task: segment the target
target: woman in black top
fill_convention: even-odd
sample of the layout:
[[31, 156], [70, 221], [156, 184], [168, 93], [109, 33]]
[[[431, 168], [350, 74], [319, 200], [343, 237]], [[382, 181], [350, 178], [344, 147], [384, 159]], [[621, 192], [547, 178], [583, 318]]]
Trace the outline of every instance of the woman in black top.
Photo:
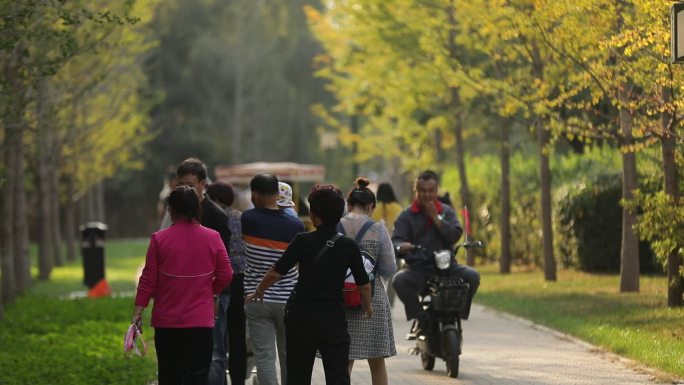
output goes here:
[[[316, 351], [321, 352], [327, 385], [350, 385], [350, 379], [347, 367], [350, 338], [347, 329], [346, 316], [342, 291], [347, 270], [349, 267], [361, 292], [363, 313], [368, 317], [372, 316], [371, 299], [371, 286], [364, 268], [359, 248], [353, 239], [345, 237], [335, 238], [337, 233], [336, 226], [344, 212], [344, 198], [341, 191], [332, 185], [315, 185], [309, 194], [310, 216], [316, 230], [308, 233], [301, 233], [291, 242], [279, 260], [269, 271], [257, 287], [255, 292], [246, 297], [246, 301], [261, 300], [266, 289], [276, 282], [295, 264], [299, 264], [299, 278], [287, 304], [285, 314], [287, 365], [287, 384], [292, 385], [310, 384]], [[320, 255], [327, 242], [329, 247]]]

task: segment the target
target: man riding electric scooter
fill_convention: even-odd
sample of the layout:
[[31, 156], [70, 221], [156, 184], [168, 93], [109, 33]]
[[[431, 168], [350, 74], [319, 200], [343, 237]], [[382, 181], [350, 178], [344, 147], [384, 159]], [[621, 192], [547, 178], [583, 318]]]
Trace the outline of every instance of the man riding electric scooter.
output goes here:
[[[403, 210], [395, 222], [392, 240], [396, 253], [403, 258], [407, 266], [394, 276], [393, 285], [397, 295], [404, 304], [407, 320], [417, 320], [418, 331], [427, 329], [428, 317], [419, 300], [419, 296], [426, 289], [427, 281], [437, 273], [434, 261], [424, 250], [452, 250], [463, 232], [455, 211], [449, 206], [438, 201], [439, 178], [435, 172], [427, 170], [421, 173], [415, 182], [415, 199], [409, 207]], [[460, 318], [464, 320], [468, 319], [472, 300], [480, 282], [480, 273], [469, 267], [459, 264], [451, 267], [449, 274], [463, 279], [470, 286], [467, 301]]]

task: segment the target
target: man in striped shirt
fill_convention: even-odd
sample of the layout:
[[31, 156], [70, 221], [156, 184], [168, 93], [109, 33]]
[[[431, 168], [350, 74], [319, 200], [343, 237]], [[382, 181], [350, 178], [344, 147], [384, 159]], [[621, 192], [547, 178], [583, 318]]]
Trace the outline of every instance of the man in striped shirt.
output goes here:
[[[258, 174], [250, 181], [251, 199], [255, 209], [244, 211], [241, 218], [242, 233], [246, 249], [245, 293], [254, 293], [259, 282], [280, 257], [292, 239], [299, 233], [305, 231], [302, 221], [289, 215], [277, 206], [278, 192], [278, 180], [276, 176], [268, 174]], [[296, 284], [298, 277], [298, 271], [294, 267], [279, 281], [263, 293], [263, 301], [245, 303], [245, 313], [256, 362], [259, 385], [278, 385], [275, 362], [276, 358], [276, 343], [280, 363], [282, 384], [286, 378], [285, 343], [285, 330], [283, 316], [285, 304]]]

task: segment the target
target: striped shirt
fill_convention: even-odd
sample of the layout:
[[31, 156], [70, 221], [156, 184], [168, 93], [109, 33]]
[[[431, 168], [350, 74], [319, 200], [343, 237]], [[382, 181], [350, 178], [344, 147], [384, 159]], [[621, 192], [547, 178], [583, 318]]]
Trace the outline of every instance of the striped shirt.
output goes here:
[[[242, 235], [245, 242], [246, 264], [244, 285], [246, 293], [252, 293], [270, 268], [278, 261], [291, 240], [299, 233], [305, 231], [302, 221], [287, 214], [281, 210], [274, 210], [262, 208], [255, 208], [242, 213], [241, 219]], [[285, 303], [289, 297], [297, 282], [299, 272], [293, 267], [275, 284], [265, 291], [264, 302]]]

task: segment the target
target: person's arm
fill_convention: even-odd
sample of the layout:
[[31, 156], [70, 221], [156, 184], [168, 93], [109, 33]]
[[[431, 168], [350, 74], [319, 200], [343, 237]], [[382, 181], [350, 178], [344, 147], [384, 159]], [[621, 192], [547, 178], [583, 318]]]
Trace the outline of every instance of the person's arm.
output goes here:
[[402, 254], [411, 250], [411, 244], [413, 237], [410, 224], [410, 215], [407, 211], [403, 211], [399, 216], [395, 222], [394, 226], [394, 230], [391, 238], [393, 246], [395, 250]]
[[380, 222], [379, 237], [378, 272], [379, 275], [386, 279], [388, 279], [397, 269], [395, 253], [393, 245], [386, 227], [382, 222]]
[[240, 258], [244, 258], [245, 252], [245, 246], [241, 231], [241, 214], [237, 213], [235, 216], [229, 215], [229, 227], [231, 230], [230, 252], [229, 253], [232, 259]]
[[366, 272], [360, 250], [357, 244], [354, 242], [349, 245], [349, 252], [345, 253], [348, 255], [348, 264], [355, 282], [360, 291], [362, 303], [362, 312], [368, 317], [372, 316], [371, 293], [371, 284], [367, 273]]
[[136, 324], [141, 331], [142, 329], [142, 314], [150, 299], [153, 295], [155, 291], [157, 283], [158, 269], [157, 240], [156, 242], [155, 234], [152, 234], [146, 256], [145, 266], [144, 267], [138, 283], [135, 301], [135, 306], [132, 319], [132, 324]]
[[253, 301], [257, 300], [262, 301], [266, 290], [282, 278], [282, 274], [277, 272], [272, 266], [264, 277], [256, 287], [255, 292], [250, 294], [245, 297], [245, 302]]
[[228, 216], [220, 207], [209, 198], [205, 196], [202, 206], [203, 212], [201, 222], [202, 225], [218, 232], [224, 244], [224, 247], [228, 250], [230, 246], [231, 233], [228, 224]]
[[371, 294], [371, 283], [366, 283], [366, 284], [358, 286], [360, 292], [362, 303], [362, 311], [365, 316], [369, 318], [372, 317], [373, 311], [371, 301], [372, 301]]
[[425, 259], [425, 255], [421, 252], [415, 252], [413, 242], [415, 235], [413, 232], [411, 224], [412, 218], [412, 214], [407, 210], [403, 210], [395, 222], [394, 231], [392, 237], [392, 241], [396, 255], [404, 259], [405, 262], [409, 265], [423, 261]]
[[463, 230], [461, 226], [455, 211], [448, 207], [443, 213], [442, 218], [441, 225], [439, 229], [440, 236], [444, 244], [450, 246], [455, 244], [459, 240], [463, 233]]
[[213, 291], [214, 295], [220, 294], [223, 289], [231, 283], [233, 276], [233, 269], [223, 242], [217, 238], [216, 240], [215, 267], [215, 272], [213, 284]]

